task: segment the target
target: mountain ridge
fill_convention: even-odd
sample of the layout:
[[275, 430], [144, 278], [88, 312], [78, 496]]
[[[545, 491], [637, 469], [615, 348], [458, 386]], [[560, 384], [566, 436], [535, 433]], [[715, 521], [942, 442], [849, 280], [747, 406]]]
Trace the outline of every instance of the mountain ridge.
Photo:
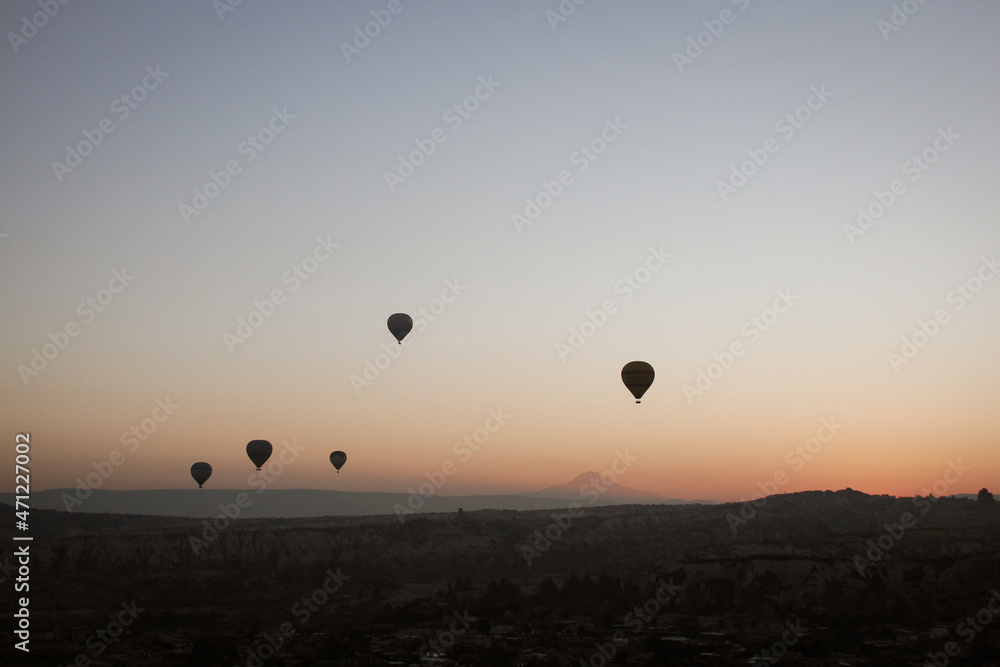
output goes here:
[[690, 502], [685, 500], [665, 497], [659, 494], [635, 489], [618, 484], [614, 479], [610, 480], [599, 472], [588, 471], [578, 475], [571, 481], [563, 484], [551, 486], [538, 491], [517, 494], [528, 497], [544, 497], [577, 500], [595, 500], [590, 504], [640, 504], [651, 503], [684, 504]]
[[[102, 489], [87, 490], [59, 488], [32, 493], [32, 508], [59, 511], [204, 518], [225, 514], [228, 507], [235, 506], [242, 518], [307, 518], [327, 516], [374, 516], [394, 513], [403, 516], [417, 513], [489, 510], [543, 510], [568, 508], [574, 504], [585, 506], [600, 506], [634, 504], [687, 504], [691, 502], [619, 485], [593, 470], [579, 474], [569, 482], [537, 491], [511, 494], [439, 495], [435, 489], [428, 493], [421, 491], [422, 487], [411, 493], [371, 491], [347, 491], [320, 489], [271, 489], [256, 487], [249, 489], [142, 489], [124, 490]], [[0, 494], [0, 501], [13, 505], [13, 494]]]

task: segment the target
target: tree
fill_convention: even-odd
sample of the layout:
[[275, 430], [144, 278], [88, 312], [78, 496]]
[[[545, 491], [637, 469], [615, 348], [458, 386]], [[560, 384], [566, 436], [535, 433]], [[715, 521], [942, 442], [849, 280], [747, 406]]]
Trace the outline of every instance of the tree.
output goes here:
[[544, 604], [552, 604], [559, 600], [559, 591], [552, 578], [548, 577], [541, 582], [536, 596], [539, 603]]
[[985, 488], [984, 488], [979, 491], [978, 496], [978, 502], [986, 504], [992, 504], [996, 503], [996, 501], [992, 494]]

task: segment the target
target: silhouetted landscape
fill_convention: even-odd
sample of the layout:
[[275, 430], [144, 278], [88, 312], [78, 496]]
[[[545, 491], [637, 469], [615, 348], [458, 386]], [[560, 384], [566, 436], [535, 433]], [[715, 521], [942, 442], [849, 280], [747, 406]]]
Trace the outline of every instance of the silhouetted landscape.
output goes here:
[[[1000, 658], [1000, 624], [990, 623], [1000, 596], [993, 587], [1000, 569], [1000, 509], [989, 493], [977, 499], [873, 496], [848, 489], [776, 495], [745, 504], [631, 505], [553, 510], [486, 510], [394, 516], [275, 519], [198, 519], [35, 510], [32, 583], [32, 664], [157, 665], [570, 665], [589, 664], [736, 665], [781, 663], [789, 665], [910, 665], [929, 664], [987, 665]], [[4, 504], [0, 521], [8, 545], [14, 509]], [[16, 565], [9, 554], [2, 563], [6, 579], [15, 577]], [[13, 658], [15, 649], [6, 645], [0, 659]]]

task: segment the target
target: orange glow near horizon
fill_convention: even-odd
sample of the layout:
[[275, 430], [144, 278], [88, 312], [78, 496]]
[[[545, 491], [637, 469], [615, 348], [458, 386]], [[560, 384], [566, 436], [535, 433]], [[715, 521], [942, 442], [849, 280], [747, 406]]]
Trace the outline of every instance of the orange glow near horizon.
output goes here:
[[[196, 488], [188, 469], [199, 460], [214, 466], [207, 488], [246, 488], [253, 469], [244, 450], [252, 438], [300, 445], [272, 487], [407, 492], [450, 461], [456, 468], [438, 492], [447, 495], [537, 491], [610, 466], [619, 450], [637, 459], [617, 482], [669, 498], [737, 501], [787, 478], [775, 491], [855, 489], [873, 494], [912, 495], [943, 478], [951, 460], [969, 467], [948, 492], [1000, 488], [1000, 231], [997, 216], [1000, 3], [934, 3], [887, 40], [875, 27], [882, 11], [865, 3], [787, 3], [785, 10], [755, 9], [683, 68], [672, 56], [714, 16], [702, 3], [591, 3], [555, 30], [535, 3], [458, 3], [412, 11], [346, 62], [341, 37], [373, 20], [360, 3], [248, 3], [221, 26], [209, 10], [189, 11], [185, 3], [133, 3], [126, 12], [89, 2], [52, 21], [6, 68], [0, 178], [7, 186], [0, 232], [0, 396], [0, 444], [9, 448], [17, 432], [32, 433], [32, 490], [73, 487], [118, 451], [123, 457], [101, 489]], [[146, 77], [147, 64], [170, 74], [122, 119], [109, 106]], [[631, 360], [651, 363], [656, 377], [638, 406], [620, 378]], [[116, 126], [72, 168], [57, 169], [105, 117]], [[842, 424], [807, 460], [798, 450], [820, 433], [824, 418]], [[408, 313], [415, 324], [400, 346], [386, 325], [391, 314]], [[472, 450], [456, 444], [486, 428], [492, 409], [509, 415]], [[338, 475], [327, 457], [336, 449], [349, 457]], [[0, 491], [14, 492], [14, 475], [5, 474]], [[22, 20], [8, 2], [8, 26]], [[148, 426], [137, 446], [127, 434]], [[157, 400], [179, 406], [157, 414]]]

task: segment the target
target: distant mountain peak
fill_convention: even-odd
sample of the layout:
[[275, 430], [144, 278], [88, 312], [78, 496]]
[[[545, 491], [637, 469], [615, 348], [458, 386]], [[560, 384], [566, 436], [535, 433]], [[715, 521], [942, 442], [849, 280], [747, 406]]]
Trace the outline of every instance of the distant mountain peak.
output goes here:
[[578, 492], [580, 486], [588, 484], [597, 488], [604, 488], [609, 492], [613, 491], [617, 493], [630, 493], [645, 494], [645, 492], [632, 489], [619, 484], [613, 476], [605, 477], [597, 472], [589, 471], [580, 474], [565, 484], [549, 488], [572, 487]]
[[543, 489], [539, 491], [519, 494], [527, 496], [557, 498], [575, 500], [585, 500], [590, 503], [605, 504], [655, 503], [665, 503], [686, 502], [678, 499], [668, 499], [658, 494], [626, 487], [611, 477], [605, 477], [593, 470], [581, 473], [568, 482]]

